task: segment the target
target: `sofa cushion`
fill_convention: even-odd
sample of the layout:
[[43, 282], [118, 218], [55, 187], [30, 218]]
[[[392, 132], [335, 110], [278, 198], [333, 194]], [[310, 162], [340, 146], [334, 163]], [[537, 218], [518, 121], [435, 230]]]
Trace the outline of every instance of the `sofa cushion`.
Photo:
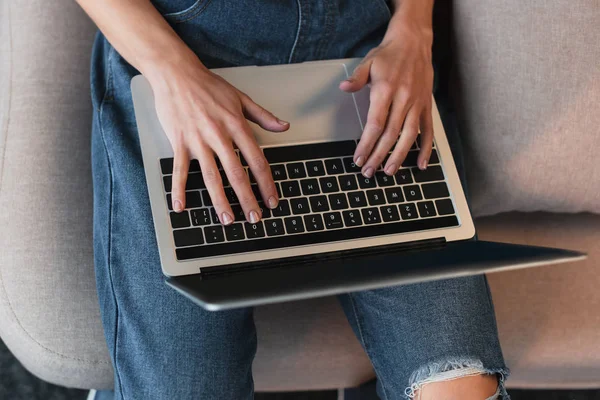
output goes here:
[[600, 148], [600, 34], [600, 8], [597, 1], [589, 0], [534, 2], [515, 0], [455, 0], [454, 5], [454, 19], [457, 71], [461, 101], [460, 110], [473, 212], [478, 216], [506, 211], [589, 212], [600, 213], [600, 169], [598, 165], [598, 152]]

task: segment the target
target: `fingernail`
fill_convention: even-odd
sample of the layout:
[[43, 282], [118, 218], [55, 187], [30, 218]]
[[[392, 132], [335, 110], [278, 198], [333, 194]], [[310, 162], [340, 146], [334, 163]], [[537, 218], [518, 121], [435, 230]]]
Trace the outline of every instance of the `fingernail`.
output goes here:
[[182, 204], [180, 200], [175, 200], [174, 204], [173, 204], [175, 212], [179, 212], [183, 210], [183, 208]]
[[233, 222], [233, 218], [232, 217], [229, 213], [225, 212], [223, 212], [222, 215], [222, 222], [224, 225], [228, 225], [232, 223]]
[[371, 167], [367, 167], [363, 174], [363, 175], [368, 178], [372, 177], [373, 173], [373, 168]]
[[386, 173], [390, 174], [388, 175], [393, 175], [397, 170], [398, 169], [396, 165], [397, 164], [390, 164], [386, 169]]
[[277, 118], [277, 121], [280, 125], [285, 126], [289, 125], [289, 122], [284, 121]]
[[249, 214], [249, 219], [251, 223], [257, 223], [259, 220], [259, 216], [257, 212], [253, 210]]
[[427, 167], [428, 162], [427, 161], [426, 159], [425, 159], [421, 161], [420, 166], [421, 170], [425, 170]]
[[278, 203], [277, 199], [274, 196], [270, 196], [268, 200], [269, 208], [273, 209], [277, 207]]
[[362, 166], [364, 162], [364, 156], [360, 156], [356, 159], [355, 163], [358, 167], [362, 167]]

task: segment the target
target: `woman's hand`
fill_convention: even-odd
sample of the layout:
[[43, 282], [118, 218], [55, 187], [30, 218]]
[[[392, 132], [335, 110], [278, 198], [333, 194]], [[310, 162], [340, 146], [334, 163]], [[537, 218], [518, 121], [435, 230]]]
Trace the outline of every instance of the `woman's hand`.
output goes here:
[[178, 212], [185, 208], [185, 187], [191, 158], [198, 159], [205, 184], [221, 223], [227, 225], [233, 223], [235, 218], [224, 190], [221, 176], [215, 158], [215, 154], [221, 163], [228, 179], [238, 198], [248, 221], [254, 223], [260, 220], [262, 213], [250, 185], [249, 178], [234, 150], [234, 143], [239, 148], [258, 184], [262, 198], [267, 207], [274, 208], [278, 206], [278, 196], [269, 165], [257, 143], [247, 120], [253, 121], [265, 129], [275, 132], [286, 131], [290, 125], [278, 119], [220, 77], [205, 68], [194, 55], [190, 54], [186, 60], [159, 67], [147, 75], [154, 92], [158, 118], [173, 148], [174, 158], [172, 185], [172, 201], [174, 210]]
[[342, 90], [350, 92], [358, 91], [370, 82], [371, 86], [369, 111], [366, 124], [355, 153], [354, 160], [366, 177], [372, 177], [393, 147], [393, 151], [383, 168], [388, 175], [396, 174], [421, 129], [421, 148], [418, 158], [418, 166], [422, 169], [426, 168], [431, 153], [433, 137], [432, 100], [433, 72], [431, 54], [433, 36], [431, 24], [431, 13], [428, 24], [425, 18], [419, 20], [406, 13], [402, 13], [402, 5], [390, 22], [385, 36], [380, 45], [370, 51], [355, 70], [350, 78], [339, 85]]

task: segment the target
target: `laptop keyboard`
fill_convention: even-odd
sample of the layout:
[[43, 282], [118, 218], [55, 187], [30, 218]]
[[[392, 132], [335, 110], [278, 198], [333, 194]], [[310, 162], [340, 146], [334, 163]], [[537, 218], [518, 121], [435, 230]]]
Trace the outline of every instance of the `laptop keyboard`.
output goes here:
[[227, 227], [220, 224], [203, 181], [198, 161], [192, 159], [186, 186], [186, 209], [180, 213], [172, 212], [171, 185], [173, 158], [160, 159], [160, 163], [178, 261], [207, 257], [320, 243], [457, 226], [458, 221], [435, 147], [432, 152], [428, 168], [424, 171], [417, 169], [418, 140], [413, 146], [401, 168], [394, 176], [388, 176], [380, 168], [372, 178], [365, 178], [352, 160], [357, 141], [347, 141], [268, 148], [264, 148], [264, 154], [270, 165], [280, 198], [279, 205], [276, 209], [268, 209], [262, 201], [257, 185], [243, 157], [238, 151], [241, 162], [249, 174], [251, 185], [262, 209], [262, 220], [254, 224], [245, 221], [245, 216], [234, 191], [221, 170], [226, 195], [231, 204], [235, 222]]

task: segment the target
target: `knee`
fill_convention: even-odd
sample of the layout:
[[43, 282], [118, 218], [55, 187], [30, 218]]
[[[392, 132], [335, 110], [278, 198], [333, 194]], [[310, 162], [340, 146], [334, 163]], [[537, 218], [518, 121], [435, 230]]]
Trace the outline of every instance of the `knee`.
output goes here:
[[423, 385], [422, 387], [414, 392], [414, 399], [421, 400], [498, 400], [500, 391], [498, 379], [495, 375], [481, 374], [441, 381], [431, 382]]

